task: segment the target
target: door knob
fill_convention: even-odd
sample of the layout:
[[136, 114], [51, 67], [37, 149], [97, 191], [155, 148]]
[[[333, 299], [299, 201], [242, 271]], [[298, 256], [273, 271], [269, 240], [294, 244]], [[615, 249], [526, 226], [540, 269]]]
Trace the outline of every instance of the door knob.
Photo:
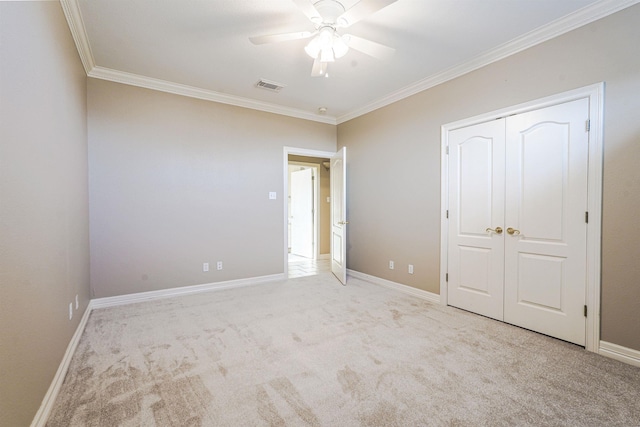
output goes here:
[[339, 222], [338, 223], [338, 224], [343, 225], [345, 225], [349, 223], [349, 221], [341, 221]]
[[511, 235], [519, 235], [520, 233], [520, 231], [511, 227], [507, 228], [507, 233]]
[[486, 232], [495, 232], [497, 234], [501, 234], [503, 231], [504, 230], [500, 227], [496, 227], [495, 229], [489, 228], [486, 229]]

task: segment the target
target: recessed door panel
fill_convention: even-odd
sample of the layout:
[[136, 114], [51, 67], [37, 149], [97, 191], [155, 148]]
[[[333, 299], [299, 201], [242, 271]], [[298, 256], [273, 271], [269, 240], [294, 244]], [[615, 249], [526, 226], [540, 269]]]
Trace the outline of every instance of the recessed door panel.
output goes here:
[[469, 247], [459, 246], [459, 253], [460, 279], [458, 282], [458, 287], [463, 290], [475, 292], [489, 296], [491, 289], [490, 283], [491, 251], [485, 248]]
[[[567, 197], [564, 196], [567, 189], [569, 137], [569, 123], [542, 122], [520, 133], [518, 142], [520, 155], [518, 160], [522, 162], [520, 179], [521, 227], [527, 230], [527, 239], [537, 239], [551, 241], [563, 241]], [[518, 203], [517, 199], [509, 202]]]
[[551, 310], [557, 312], [563, 312], [563, 296], [565, 283], [566, 279], [564, 266], [565, 258], [533, 254], [520, 253], [519, 258], [518, 267], [517, 296], [518, 304], [530, 306], [541, 309]]
[[493, 150], [494, 138], [479, 136], [474, 136], [461, 143], [458, 147], [459, 157], [458, 161], [460, 170], [459, 195], [459, 233], [470, 235], [486, 235], [485, 228], [491, 224], [493, 206], [492, 202], [493, 158]]

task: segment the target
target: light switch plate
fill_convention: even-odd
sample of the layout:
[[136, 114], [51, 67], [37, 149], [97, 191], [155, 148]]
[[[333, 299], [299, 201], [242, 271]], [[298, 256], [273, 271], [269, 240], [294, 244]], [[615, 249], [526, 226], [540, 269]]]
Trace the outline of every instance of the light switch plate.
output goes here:
[[272, 200], [276, 200], [277, 196], [277, 193], [275, 192], [269, 192], [269, 199]]

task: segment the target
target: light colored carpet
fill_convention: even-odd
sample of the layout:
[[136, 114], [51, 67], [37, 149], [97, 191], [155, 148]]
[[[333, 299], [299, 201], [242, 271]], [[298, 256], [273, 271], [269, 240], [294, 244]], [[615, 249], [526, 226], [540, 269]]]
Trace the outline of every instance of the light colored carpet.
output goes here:
[[358, 426], [513, 426], [524, 425], [627, 426], [640, 425], [640, 369], [587, 352], [579, 347], [449, 307], [440, 306], [352, 278], [345, 288], [329, 274], [98, 310], [91, 315], [47, 426]]

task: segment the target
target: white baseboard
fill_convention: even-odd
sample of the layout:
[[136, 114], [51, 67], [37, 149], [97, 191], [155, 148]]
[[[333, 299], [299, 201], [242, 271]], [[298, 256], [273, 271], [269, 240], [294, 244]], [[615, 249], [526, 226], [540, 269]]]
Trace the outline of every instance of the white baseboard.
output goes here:
[[68, 345], [65, 353], [52, 382], [31, 424], [31, 427], [44, 427], [47, 421], [54, 404], [67, 373], [70, 364], [86, 325], [91, 312], [91, 304], [89, 303], [77, 328]]
[[240, 287], [286, 279], [283, 272], [278, 274], [241, 279], [197, 285], [174, 288], [109, 297], [99, 298], [91, 300], [91, 308], [93, 309], [110, 307], [153, 300], [199, 293]]
[[604, 341], [600, 341], [599, 350], [599, 354], [611, 358], [630, 364], [634, 366], [640, 367], [640, 351], [632, 349], [615, 344]]
[[75, 352], [92, 310], [99, 308], [103, 308], [152, 300], [171, 297], [246, 286], [285, 279], [285, 274], [278, 274], [206, 284], [190, 286], [111, 297], [92, 299], [89, 303], [79, 324], [69, 344], [53, 380], [30, 427], [44, 427], [47, 421], [68, 370], [70, 363]]
[[356, 278], [378, 285], [404, 293], [435, 303], [440, 304], [440, 295], [391, 281], [356, 271], [348, 269], [347, 274], [352, 277]]

